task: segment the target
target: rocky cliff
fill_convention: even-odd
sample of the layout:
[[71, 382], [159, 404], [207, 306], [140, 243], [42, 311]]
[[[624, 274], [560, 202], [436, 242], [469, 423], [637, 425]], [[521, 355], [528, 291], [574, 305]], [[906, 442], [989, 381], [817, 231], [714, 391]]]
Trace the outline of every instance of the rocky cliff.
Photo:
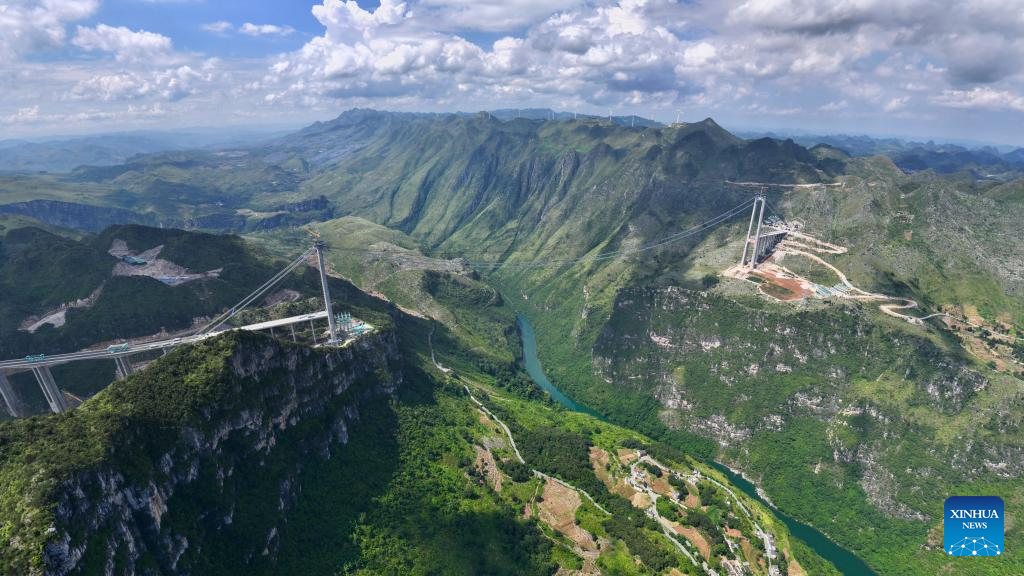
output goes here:
[[0, 431], [0, 475], [7, 484], [0, 498], [0, 572], [7, 574], [201, 574], [229, 564], [242, 572], [249, 563], [273, 561], [280, 533], [289, 520], [289, 513], [302, 498], [303, 470], [336, 457], [349, 441], [350, 431], [376, 403], [388, 401], [401, 381], [394, 335], [386, 332], [360, 341], [345, 349], [325, 351], [290, 345], [255, 334], [231, 334], [169, 355], [124, 382], [116, 383], [79, 409], [65, 415], [6, 424]]
[[127, 209], [105, 206], [99, 206], [50, 200], [32, 200], [30, 201], [0, 205], [0, 213], [18, 214], [28, 216], [49, 224], [66, 228], [95, 232], [112, 225], [133, 223], [140, 224], [156, 224], [158, 220], [149, 214], [140, 214]]
[[[974, 485], [998, 486], [1002, 494], [1024, 470], [1019, 418], [1011, 408], [1020, 402], [1020, 380], [987, 369], [932, 332], [877, 319], [869, 309], [837, 303], [809, 303], [802, 306], [779, 305], [751, 297], [668, 286], [620, 290], [611, 315], [593, 346], [591, 369], [599, 379], [626, 398], [644, 397], [643, 407], [666, 428], [707, 437], [718, 444], [716, 458], [741, 469], [758, 483], [784, 511], [809, 519], [838, 541], [859, 543], [853, 547], [883, 573], [906, 574], [920, 556], [905, 560], [897, 539], [935, 544], [928, 532], [941, 524], [943, 495], [970, 491]], [[871, 535], [859, 529], [859, 521], [874, 526]], [[931, 566], [920, 573], [941, 573]], [[943, 562], [937, 554], [929, 562]]]

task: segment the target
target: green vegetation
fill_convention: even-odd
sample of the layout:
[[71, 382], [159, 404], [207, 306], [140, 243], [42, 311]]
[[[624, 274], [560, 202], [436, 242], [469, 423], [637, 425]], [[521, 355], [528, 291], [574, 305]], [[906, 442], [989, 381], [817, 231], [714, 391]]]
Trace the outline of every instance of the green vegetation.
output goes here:
[[570, 481], [587, 483], [584, 489], [596, 486], [597, 480], [591, 469], [588, 455], [591, 442], [581, 434], [552, 427], [547, 426], [531, 429], [516, 429], [522, 445], [521, 451], [528, 462], [542, 470]]
[[[235, 303], [272, 275], [279, 265], [256, 256], [237, 237], [213, 237], [179, 231], [127, 226], [109, 229], [97, 238], [75, 241], [34, 228], [16, 229], [0, 240], [0, 315], [0, 355], [10, 357], [39, 352], [50, 353], [72, 351], [102, 341], [153, 334], [163, 329], [174, 330], [189, 327], [194, 317], [215, 314]], [[111, 276], [116, 260], [106, 252], [113, 238], [129, 239], [129, 246], [142, 250], [164, 243], [161, 257], [198, 271], [222, 268], [219, 276], [172, 287], [149, 277]], [[50, 311], [63, 304], [91, 296], [98, 295], [91, 306], [69, 309], [60, 328], [44, 325], [33, 334], [17, 330], [27, 317]], [[305, 286], [316, 278], [308, 277]]]
[[665, 498], [660, 498], [656, 503], [656, 507], [658, 512], [661, 516], [670, 520], [671, 521], [679, 522], [683, 517], [678, 507], [669, 500]]
[[[782, 509], [813, 524], [869, 561], [881, 573], [907, 573], [923, 562], [936, 569], [949, 560], [912, 545], [926, 540], [933, 523], [893, 517], [921, 509], [931, 518], [941, 517], [941, 500], [930, 495], [961, 492], [974, 482], [952, 471], [939, 455], [954, 443], [982, 428], [993, 444], [1020, 442], [1014, 428], [1001, 425], [982, 406], [1003, 405], [1014, 393], [1000, 384], [1005, 377], [986, 376], [945, 341], [906, 328], [882, 327], [862, 312], [847, 307], [796, 312], [747, 300], [731, 303], [722, 296], [683, 291], [674, 294], [652, 289], [624, 291], [593, 350], [603, 368], [598, 379], [558, 362], [558, 345], [541, 348], [550, 376], [588, 405], [598, 407], [614, 420], [632, 425], [632, 418], [657, 419], [685, 429], [721, 413], [738, 431], [757, 430], [745, 444], [750, 453], [734, 448], [719, 456], [738, 464], [755, 477]], [[628, 397], [651, 399], [648, 415], [630, 411], [631, 402], [612, 402], [614, 389], [602, 381], [635, 382], [666, 371], [686, 377], [673, 385], [697, 405], [667, 421], [654, 397], [654, 388], [632, 389]], [[880, 465], [894, 474], [884, 498], [866, 493], [862, 466], [834, 458], [859, 446], [871, 446]], [[832, 425], [822, 422], [820, 397], [838, 393], [872, 415], [831, 416]], [[1005, 499], [1013, 499], [1021, 487], [1011, 480], [989, 481]], [[765, 415], [782, 413], [785, 427], [778, 431], [762, 428]], [[679, 347], [672, 351], [661, 350], [646, 336], [652, 332], [666, 337]], [[811, 403], [804, 409], [786, 408], [797, 393]], [[903, 439], [898, 446], [883, 442], [886, 435]], [[924, 476], [913, 471], [940, 469], [944, 473]], [[718, 342], [712, 350], [701, 349], [701, 342]], [[711, 493], [701, 495], [702, 501], [714, 504]], [[897, 381], [899, 394], [888, 392]], [[1008, 542], [1020, 536], [1011, 530]]]
[[645, 528], [657, 531], [657, 525], [623, 498], [610, 492], [604, 484], [598, 479], [591, 466], [589, 458], [589, 452], [592, 442], [590, 438], [577, 432], [545, 425], [534, 428], [515, 428], [514, 432], [517, 436], [524, 459], [531, 465], [545, 472], [565, 480], [588, 493], [600, 504], [610, 511], [617, 522], [625, 522], [638, 528]]
[[[587, 492], [599, 503], [611, 512], [611, 516], [600, 515], [595, 511], [583, 513], [578, 523], [594, 533], [601, 534], [625, 544], [627, 550], [641, 561], [645, 573], [659, 574], [671, 567], [689, 567], [690, 563], [665, 541], [657, 524], [621, 497], [611, 493], [595, 474], [589, 460], [590, 447], [594, 446], [590, 437], [564, 427], [547, 424], [523, 429], [518, 421], [512, 420], [520, 449], [529, 464], [568, 481], [573, 485]], [[622, 551], [614, 548], [601, 556], [612, 555], [604, 561], [613, 565], [618, 561], [613, 559]], [[506, 413], [506, 417], [515, 418], [522, 413]]]
[[39, 308], [53, 307], [88, 296], [108, 277], [115, 264], [114, 258], [85, 244], [33, 227], [13, 229], [0, 238], [0, 290], [4, 297], [0, 301], [0, 340], [7, 341], [25, 318], [31, 314], [40, 312]]
[[650, 474], [658, 478], [662, 477], [663, 473], [659, 467], [647, 462], [642, 463], [642, 465], [645, 470]]
[[499, 462], [499, 469], [505, 474], [514, 482], [522, 483], [528, 481], [532, 476], [531, 469], [528, 465], [521, 463], [517, 460], [511, 459], [507, 459]]
[[626, 544], [631, 553], [639, 557], [645, 566], [656, 573], [660, 573], [670, 567], [680, 565], [679, 554], [674, 554], [666, 549], [664, 541], [660, 535], [646, 530], [641, 530], [643, 524], [617, 516], [605, 522], [604, 527], [609, 536], [619, 539]]
[[[405, 366], [403, 383], [396, 401], [366, 395], [381, 386], [382, 357], [364, 354], [349, 367], [335, 363], [332, 370], [361, 370], [365, 375], [340, 396], [317, 401], [317, 412], [278, 434], [273, 449], [257, 459], [251, 456], [256, 439], [240, 430], [223, 439], [220, 449], [198, 455], [198, 471], [181, 481], [156, 465], [194, 434], [201, 438], [246, 409], [272, 415], [287, 403], [287, 374], [316, 374], [319, 368], [274, 369], [258, 378], [237, 378], [230, 367], [250, 355], [263, 355], [265, 347], [307, 358], [310, 353], [275, 344], [261, 336], [236, 333], [173, 352], [126, 381], [115, 383], [80, 408], [65, 415], [26, 419], [0, 426], [0, 475], [6, 487], [0, 495], [0, 521], [6, 542], [17, 536], [25, 545], [5, 552], [0, 572], [17, 573], [40, 563], [49, 525], [92, 538], [79, 567], [84, 572], [126, 551], [109, 547], [117, 518], [101, 519], [96, 530], [76, 523], [83, 519], [65, 516], [57, 507], [73, 477], [91, 499], [109, 490], [91, 480], [106, 467], [115, 466], [129, 485], [144, 486], [149, 482], [180, 484], [171, 494], [158, 533], [142, 538], [128, 566], [160, 565], [162, 539], [184, 537], [203, 546], [189, 547], [177, 565], [206, 574], [235, 574], [241, 565], [251, 574], [320, 574], [338, 569], [352, 574], [551, 574], [550, 546], [533, 525], [516, 518], [516, 510], [469, 481], [461, 463], [471, 451], [463, 434], [475, 422], [466, 400], [411, 365]], [[361, 415], [349, 430], [347, 445], [325, 443], [338, 417], [355, 403]], [[271, 556], [259, 556], [271, 527], [279, 527]], [[282, 512], [276, 499], [285, 486], [295, 503]], [[313, 391], [325, 394], [329, 385], [310, 382]], [[325, 448], [332, 457], [314, 456]], [[229, 479], [224, 479], [224, 469], [234, 470]]]
[[[840, 283], [840, 279], [835, 273], [819, 263], [800, 255], [787, 255], [782, 263], [787, 269], [813, 282], [823, 286], [829, 287]], [[775, 285], [767, 285], [770, 287], [775, 287]]]
[[[358, 365], [364, 373], [348, 391], [326, 402], [316, 398], [319, 412], [277, 433], [271, 451], [251, 458], [257, 438], [240, 431], [223, 438], [217, 451], [200, 456], [187, 481], [173, 475], [182, 464], [173, 463], [170, 471], [156, 465], [195, 434], [209, 434], [239, 411], [272, 415], [288, 403], [289, 375], [321, 373], [307, 363], [321, 355], [256, 335], [235, 333], [175, 352], [128, 380], [116, 383], [68, 415], [28, 419], [0, 427], [0, 476], [11, 488], [0, 497], [0, 515], [6, 536], [32, 534], [32, 544], [9, 562], [38, 565], [50, 523], [90, 542], [78, 568], [84, 574], [113, 559], [116, 572], [134, 566], [161, 566], [161, 544], [182, 536], [194, 544], [178, 558], [178, 566], [206, 574], [229, 574], [244, 566], [250, 574], [532, 574], [552, 574], [557, 566], [580, 568], [581, 558], [541, 535], [564, 541], [552, 528], [518, 517], [525, 503], [539, 498], [537, 480], [504, 449], [495, 454], [507, 478], [499, 494], [473, 469], [474, 442], [495, 431], [481, 425], [461, 387], [434, 380], [422, 347], [429, 325], [354, 293], [345, 295], [386, 331], [395, 323], [408, 341], [403, 346], [402, 380], [395, 398], [365, 395], [392, 377], [376, 355], [333, 366], [333, 373]], [[685, 454], [664, 445], [652, 444], [630, 432], [545, 406], [525, 396], [485, 396], [514, 430], [527, 462], [588, 490], [612, 514], [611, 518], [587, 502], [576, 511], [580, 526], [612, 542], [597, 560], [610, 571], [631, 566], [632, 573], [654, 575], [676, 566], [688, 575], [694, 568], [668, 542], [653, 521], [600, 483], [589, 462], [589, 452], [596, 444], [621, 443], [660, 447], [669, 458], [689, 462]], [[134, 553], [111, 538], [120, 528], [109, 518], [92, 530], [59, 513], [67, 478], [81, 478], [88, 499], [104, 494], [89, 478], [111, 465], [133, 486], [176, 481], [158, 530], [137, 540]], [[232, 372], [246, 357], [275, 358], [290, 352], [308, 358], [289, 370], [270, 368], [270, 374], [240, 378]], [[359, 402], [359, 417], [348, 425], [345, 445], [324, 443], [337, 430], [336, 415], [351, 412], [351, 402]], [[29, 509], [40, 526], [34, 532], [19, 521]], [[497, 391], [507, 390], [499, 377], [484, 380]], [[278, 497], [291, 503], [281, 510]], [[268, 357], [264, 346], [279, 350]], [[65, 450], [77, 457], [62, 460]], [[440, 349], [445, 357], [457, 350]], [[225, 481], [225, 466], [233, 471]]]
[[[405, 390], [406, 399], [397, 409], [399, 416], [399, 473], [390, 481], [387, 492], [377, 498], [375, 507], [359, 524], [352, 538], [359, 555], [346, 564], [343, 572], [360, 575], [401, 574], [548, 574], [552, 572], [550, 543], [541, 537], [535, 526], [515, 518], [515, 510], [486, 490], [470, 488], [460, 467], [450, 465], [468, 452], [459, 432], [469, 426], [473, 417], [463, 403], [435, 394], [433, 404], [414, 397], [426, 391]], [[370, 453], [367, 459], [376, 462], [381, 455]]]
[[163, 246], [158, 256], [194, 271], [206, 271], [238, 265], [255, 263], [262, 256], [239, 237], [215, 235], [198, 232], [188, 232], [180, 230], [131, 225], [109, 227], [92, 239], [91, 243], [98, 250], [107, 251], [115, 239], [124, 240], [129, 249], [136, 252], [142, 252], [158, 246]]
[[638, 566], [629, 551], [627, 546], [624, 542], [618, 541], [611, 548], [599, 557], [598, 564], [604, 574], [611, 576], [644, 576], [649, 573], [643, 566]]
[[[552, 383], [609, 419], [659, 441], [648, 448], [660, 460], [680, 463], [689, 456], [722, 459], [756, 479], [776, 503], [853, 550], [883, 574], [933, 574], [953, 569], [929, 539], [941, 511], [938, 494], [983, 492], [1003, 495], [1011, 514], [1019, 512], [1021, 497], [1019, 379], [976, 362], [950, 334], [885, 318], [871, 306], [813, 302], [805, 306], [769, 304], [717, 271], [734, 262], [745, 223], [731, 223], [638, 253], [584, 259], [653, 244], [748, 200], [749, 193], [723, 181], [818, 182], [840, 178], [844, 186], [771, 194], [775, 207], [823, 239], [849, 247], [847, 254], [826, 256], [860, 287], [916, 299], [928, 313], [949, 305], [1019, 329], [1024, 317], [1019, 280], [1019, 182], [1000, 184], [902, 172], [886, 158], [854, 158], [768, 139], [742, 142], [709, 120], [677, 127], [636, 130], [590, 122], [499, 122], [487, 116], [422, 116], [353, 111], [287, 139], [235, 156], [199, 151], [148, 155], [123, 166], [81, 169], [66, 177], [4, 177], [0, 183], [6, 201], [43, 199], [131, 209], [147, 218], [185, 219], [204, 229], [249, 231], [269, 252], [284, 256], [306, 232], [275, 229], [304, 219], [280, 208], [284, 203], [321, 198], [328, 204], [307, 214], [322, 219], [342, 205], [347, 216], [316, 226], [332, 246], [332, 268], [362, 288], [382, 292], [396, 305], [439, 321], [429, 332], [441, 364], [490, 388], [489, 407], [504, 417], [527, 400], [535, 413], [510, 418], [517, 435], [553, 427], [565, 448], [530, 448], [531, 464], [592, 489], [601, 505], [620, 506], [588, 469], [586, 450], [604, 434], [535, 399], [544, 397], [517, 370], [519, 348], [513, 322], [517, 310], [529, 317], [537, 332], [542, 360]], [[3, 271], [0, 310], [0, 346], [17, 356], [24, 350], [58, 350], [73, 344], [88, 312], [76, 311], [62, 330], [42, 329], [31, 341], [12, 327], [47, 305], [90, 294], [109, 259], [90, 241], [59, 246], [82, 253], [74, 282], [54, 284], [53, 269], [36, 272], [17, 262]], [[250, 266], [224, 272], [215, 292], [111, 284], [110, 314], [117, 315], [117, 302], [151, 291], [169, 304], [150, 320], [124, 318], [133, 334], [190, 321], [179, 314], [195, 305], [210, 314], [229, 304], [217, 299], [261, 274]], [[205, 267], [237, 253], [241, 241], [229, 240], [206, 255], [189, 239], [142, 230], [125, 230], [135, 247], [163, 244], [168, 253]], [[653, 554], [638, 567], [632, 556], [646, 545], [622, 538], [601, 554], [598, 563], [606, 573], [639, 573], [659, 562]], [[421, 365], [428, 365], [427, 322], [415, 324], [408, 346]], [[405, 558], [396, 539], [381, 539], [375, 527], [359, 546]], [[798, 542], [792, 556], [811, 574], [830, 571]], [[709, 522], [731, 521], [719, 495], [706, 491]], [[980, 573], [1020, 572], [1009, 562], [978, 564]], [[11, 280], [24, 272], [34, 288], [20, 293]], [[831, 285], [831, 274], [808, 266], [812, 280]], [[97, 213], [81, 213], [81, 229], [96, 229]], [[351, 560], [353, 570], [385, 566], [381, 561]], [[1016, 524], [1006, 533], [1009, 547], [1024, 537]], [[521, 479], [524, 471], [503, 461], [498, 466]], [[20, 243], [27, 246], [62, 242], [48, 238]], [[959, 451], [968, 438], [983, 450]], [[7, 259], [10, 235], [0, 241]]]
[[161, 369], [111, 387], [93, 402], [63, 416], [24, 419], [4, 424], [0, 429], [0, 473], [5, 488], [0, 497], [0, 526], [6, 541], [16, 536], [26, 543], [25, 547], [4, 554], [1, 569], [10, 574], [41, 564], [41, 543], [47, 539], [47, 529], [55, 520], [55, 502], [61, 483], [104, 462], [113, 446], [122, 442], [132, 442], [131, 452], [119, 462], [120, 471], [130, 478], [143, 478], [153, 469], [155, 456], [173, 445], [175, 435], [169, 432], [169, 426], [196, 425], [199, 411], [224, 399], [229, 382], [225, 372], [225, 361], [234, 350], [239, 337], [217, 339], [190, 350], [178, 352], [161, 361]]
[[[492, 400], [490, 406], [511, 426], [528, 463], [570, 481], [574, 486], [583, 487], [613, 515], [605, 515], [586, 502], [576, 511], [576, 524], [592, 534], [611, 537], [613, 545], [603, 548], [598, 564], [606, 570], [626, 566], [619, 561], [623, 553], [636, 557], [631, 573], [659, 574], [672, 565], [686, 574], [700, 573], [668, 540], [656, 523], [621, 497], [609, 493], [604, 482], [596, 481], [597, 473], [609, 474], [610, 482], [629, 474], [629, 468], [612, 456], [607, 466], [599, 466], [596, 461], [586, 464], [595, 450], [615, 455], [622, 448], [642, 448], [650, 451], [659, 446], [672, 455], [661, 463], [671, 462], [671, 468], [680, 474], [699, 466], [703, 474], [715, 474], [678, 450], [653, 442], [633, 432], [580, 413], [551, 410], [538, 411], [528, 402], [512, 399]], [[714, 543], [716, 551], [730, 556], [722, 531], [727, 527], [737, 528], [756, 548], [759, 544], [750, 522], [733, 501], [728, 503], [715, 491], [716, 497], [707, 513], [695, 511], [691, 523], [684, 508], [663, 497], [658, 499], [656, 509], [665, 517], [707, 532], [706, 539]], [[775, 535], [775, 542], [782, 549], [792, 549], [788, 533], [766, 508], [739, 493], [746, 509], [753, 511], [759, 522]], [[535, 442], [543, 438], [555, 441], [536, 450], [527, 448], [527, 442]], [[823, 568], [817, 573], [830, 574], [827, 563], [816, 557], [808, 563]], [[659, 468], [664, 478], [674, 479], [685, 487], [685, 481]], [[619, 540], [624, 546], [614, 545]]]
[[75, 240], [81, 239], [83, 235], [81, 232], [57, 226], [53, 226], [33, 218], [16, 214], [10, 214], [0, 213], [0, 237], [4, 236], [12, 231], [25, 228], [36, 228], [57, 235], [66, 237]]

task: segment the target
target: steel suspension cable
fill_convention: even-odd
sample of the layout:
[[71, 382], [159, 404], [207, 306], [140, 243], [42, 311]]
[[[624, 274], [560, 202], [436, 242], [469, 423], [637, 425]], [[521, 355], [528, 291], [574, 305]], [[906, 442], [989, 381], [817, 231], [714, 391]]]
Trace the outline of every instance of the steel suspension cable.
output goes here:
[[313, 248], [309, 248], [291, 262], [284, 268], [277, 273], [270, 279], [225, 312], [217, 316], [208, 324], [195, 332], [193, 334], [205, 334], [219, 327], [229, 320], [279, 282], [302, 263], [313, 252]]
[[[600, 261], [647, 251], [687, 238], [726, 221], [747, 208], [754, 202], [752, 198], [729, 210], [690, 228], [670, 235], [643, 246], [635, 248], [627, 248], [595, 255], [568, 259], [546, 259], [529, 262], [504, 262], [497, 260], [476, 260], [462, 259], [470, 267], [489, 267], [497, 266], [511, 268], [535, 268], [556, 265], [570, 265], [590, 261]], [[341, 251], [386, 255], [392, 255], [397, 253], [392, 251], [360, 249], [335, 249]], [[459, 254], [441, 252], [430, 255], [419, 255], [426, 258], [434, 258], [450, 255], [461, 259]], [[409, 257], [416, 257], [416, 254], [402, 254]]]
[[274, 277], [273, 282], [269, 282], [255, 292], [252, 293], [234, 306], [233, 306], [212, 321], [198, 332], [200, 334], [211, 332], [231, 319], [239, 313], [250, 304], [265, 293], [278, 282], [283, 279], [286, 275], [297, 267], [300, 263], [293, 263], [281, 271], [284, 273]]
[[601, 261], [644, 252], [684, 239], [723, 223], [751, 205], [754, 200], [748, 200], [729, 210], [690, 228], [665, 237], [643, 246], [635, 248], [627, 248], [595, 255], [562, 260], [550, 259], [523, 263], [491, 261], [467, 261], [467, 265], [514, 267], [528, 268], [543, 267], [551, 265], [570, 265], [590, 261]]

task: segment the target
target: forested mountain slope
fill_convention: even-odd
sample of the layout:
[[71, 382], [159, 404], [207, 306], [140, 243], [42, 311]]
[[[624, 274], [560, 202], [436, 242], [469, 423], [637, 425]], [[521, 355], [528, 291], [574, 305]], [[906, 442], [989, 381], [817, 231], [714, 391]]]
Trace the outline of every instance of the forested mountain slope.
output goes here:
[[[123, 206], [152, 218], [181, 218], [250, 230], [288, 207], [317, 207], [291, 219], [343, 216], [317, 225], [337, 248], [329, 254], [336, 270], [416, 313], [442, 319], [452, 340], [500, 363], [518, 351], [506, 329], [513, 310], [524, 312], [536, 326], [542, 361], [555, 384], [611, 419], [707, 458], [716, 457], [748, 472], [775, 502], [852, 549], [883, 574], [933, 573], [952, 568], [941, 551], [941, 501], [952, 493], [999, 493], [1013, 514], [1022, 495], [1021, 370], [1012, 355], [1021, 353], [1024, 255], [1017, 239], [1021, 181], [1001, 183], [929, 173], [906, 174], [885, 158], [853, 158], [825, 145], [808, 150], [790, 141], [738, 139], [710, 120], [668, 127], [631, 128], [594, 121], [498, 120], [489, 116], [395, 114], [356, 110], [255, 149], [149, 155], [118, 167], [79, 169], [47, 192], [66, 200], [74, 189], [92, 203]], [[740, 209], [756, 189], [729, 182], [830, 183], [829, 187], [769, 188], [768, 199], [777, 214], [845, 250], [826, 259], [863, 290], [915, 299], [914, 316], [947, 312], [956, 323], [937, 317], [919, 326], [884, 315], [875, 304], [834, 298], [784, 302], [765, 297], [757, 285], [720, 275], [738, 260], [748, 213]], [[304, 232], [269, 227], [253, 236], [273, 247]], [[829, 287], [840, 279], [786, 260], [786, 264]], [[1013, 573], [1010, 557], [980, 566], [981, 573]], [[1007, 545], [1022, 542], [1020, 528], [1010, 526]], [[708, 221], [717, 223], [692, 233], [676, 235]], [[484, 370], [480, 362], [463, 360], [465, 369]]]

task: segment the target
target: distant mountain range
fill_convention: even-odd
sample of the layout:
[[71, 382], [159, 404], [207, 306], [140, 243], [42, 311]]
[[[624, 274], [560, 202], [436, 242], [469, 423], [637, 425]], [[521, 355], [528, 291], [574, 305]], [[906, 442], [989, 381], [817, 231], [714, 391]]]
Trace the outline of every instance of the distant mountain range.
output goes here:
[[[0, 172], [18, 173], [39, 172], [67, 173], [80, 166], [111, 166], [123, 163], [138, 155], [168, 151], [209, 148], [248, 147], [260, 142], [283, 136], [291, 131], [267, 128], [230, 128], [222, 130], [191, 130], [179, 132], [151, 131], [37, 139], [30, 140], [20, 139], [0, 140]], [[528, 120], [609, 120], [619, 125], [640, 127], [663, 126], [659, 122], [638, 116], [599, 116], [534, 108], [530, 109], [503, 109], [487, 112], [495, 118], [505, 120], [519, 119]], [[433, 113], [404, 113], [408, 117], [432, 117]], [[474, 113], [462, 113], [464, 117]]]
[[219, 146], [243, 145], [280, 135], [280, 131], [252, 129], [226, 129], [221, 131], [149, 132], [135, 132], [33, 140], [16, 139], [0, 141], [0, 172], [67, 172], [81, 165], [108, 166], [122, 163], [137, 155], [164, 151]]
[[503, 120], [521, 119], [536, 120], [607, 120], [623, 126], [638, 127], [645, 127], [666, 126], [663, 123], [636, 115], [623, 116], [619, 115], [599, 115], [578, 113], [574, 112], [558, 111], [546, 108], [527, 108], [523, 109], [500, 109], [487, 112], [494, 117]]
[[[28, 140], [22, 139], [0, 140], [0, 173], [52, 172], [67, 173], [80, 166], [113, 166], [126, 162], [135, 156], [177, 150], [236, 147], [247, 148], [259, 143], [286, 136], [287, 132], [271, 129], [242, 128], [219, 131], [208, 130], [175, 132], [156, 131], [108, 134]], [[1024, 174], [1024, 148], [1002, 149], [988, 145], [970, 146], [948, 143], [923, 142], [894, 138], [877, 138], [864, 135], [818, 135], [749, 131], [738, 131], [737, 135], [749, 139], [771, 138], [778, 140], [790, 139], [807, 148], [822, 144], [836, 148], [854, 157], [885, 155], [907, 173], [930, 170], [943, 174], [964, 173], [976, 179], [1008, 180]], [[604, 121], [627, 127], [666, 127], [664, 123], [637, 115], [599, 115], [560, 111], [547, 108], [506, 108], [477, 113], [456, 113], [464, 117], [485, 114], [502, 121], [520, 120], [529, 121]], [[393, 117], [430, 118], [445, 114], [408, 112], [390, 113]], [[337, 121], [316, 123], [292, 136], [303, 137], [325, 125], [334, 125]], [[339, 150], [329, 150], [327, 156], [337, 154]], [[359, 114], [360, 110], [352, 110], [345, 115]]]
[[[990, 145], [971, 147], [956, 144], [912, 141], [895, 138], [877, 138], [861, 135], [789, 135], [794, 141], [804, 146], [811, 147], [821, 144], [840, 149], [855, 157], [882, 155], [890, 157], [896, 165], [908, 173], [930, 170], [943, 174], [965, 172], [978, 179], [1009, 179], [1024, 175], [1024, 148], [1002, 150]], [[762, 137], [781, 138], [785, 137], [771, 132], [741, 132], [746, 137]]]

